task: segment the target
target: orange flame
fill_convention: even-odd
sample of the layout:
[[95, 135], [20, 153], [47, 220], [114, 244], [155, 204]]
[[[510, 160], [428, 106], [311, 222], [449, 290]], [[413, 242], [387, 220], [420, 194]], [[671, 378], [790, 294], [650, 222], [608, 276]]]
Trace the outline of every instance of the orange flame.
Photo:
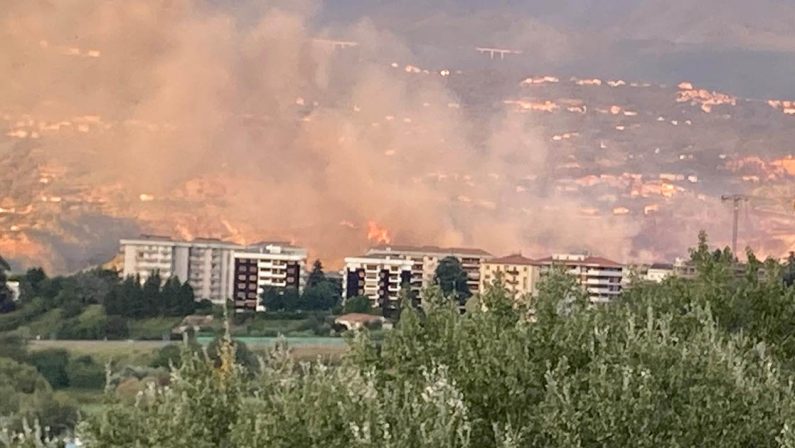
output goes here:
[[375, 243], [384, 244], [390, 244], [392, 240], [388, 229], [380, 227], [375, 221], [368, 221], [368, 240]]

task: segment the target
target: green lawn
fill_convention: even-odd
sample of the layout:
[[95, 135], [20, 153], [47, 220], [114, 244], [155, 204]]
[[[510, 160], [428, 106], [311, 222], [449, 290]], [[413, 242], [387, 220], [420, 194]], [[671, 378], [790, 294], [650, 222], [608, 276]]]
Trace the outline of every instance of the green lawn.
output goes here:
[[57, 393], [69, 398], [71, 400], [77, 404], [81, 412], [85, 414], [95, 414], [101, 412], [106, 408], [104, 390], [100, 390], [92, 389], [88, 390], [84, 389], [76, 389], [68, 388], [57, 391]]
[[179, 318], [157, 317], [159, 318], [152, 318], [129, 321], [130, 338], [137, 340], [141, 339], [146, 340], [160, 340], [170, 335], [173, 328], [183, 320]]
[[29, 342], [29, 349], [33, 351], [54, 348], [63, 348], [75, 356], [89, 355], [104, 363], [110, 361], [135, 365], [148, 365], [155, 350], [167, 344], [167, 342], [159, 341], [83, 341], [61, 340], [35, 340]]
[[[162, 341], [80, 341], [41, 340], [30, 342], [29, 349], [34, 350], [41, 350], [51, 348], [64, 348], [74, 356], [89, 355], [102, 362], [114, 361], [116, 363], [131, 365], [148, 365], [152, 358], [154, 351], [170, 343], [181, 343], [177, 341], [168, 342]], [[338, 357], [348, 349], [345, 340], [341, 338], [324, 338], [318, 337], [302, 338], [294, 337], [285, 339], [297, 358], [306, 359], [321, 357]], [[237, 339], [243, 342], [253, 350], [261, 351], [271, 347], [280, 339], [276, 338], [264, 338], [242, 337]], [[205, 345], [211, 341], [212, 337], [199, 337], [199, 342]]]

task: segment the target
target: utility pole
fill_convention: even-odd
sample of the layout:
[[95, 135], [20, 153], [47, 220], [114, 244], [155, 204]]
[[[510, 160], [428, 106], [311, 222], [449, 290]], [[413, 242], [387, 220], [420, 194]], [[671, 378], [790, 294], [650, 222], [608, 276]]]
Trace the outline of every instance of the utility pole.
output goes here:
[[737, 257], [738, 228], [740, 206], [742, 202], [746, 202], [749, 200], [748, 196], [741, 194], [734, 194], [730, 195], [722, 195], [720, 199], [724, 202], [731, 202], [733, 207], [733, 215], [732, 238], [732, 253], [734, 257]]

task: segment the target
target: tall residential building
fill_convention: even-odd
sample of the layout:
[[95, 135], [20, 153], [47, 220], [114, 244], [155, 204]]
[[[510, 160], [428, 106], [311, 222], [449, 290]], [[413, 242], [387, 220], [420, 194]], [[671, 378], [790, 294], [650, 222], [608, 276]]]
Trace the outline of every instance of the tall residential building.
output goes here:
[[561, 267], [566, 272], [576, 277], [577, 281], [587, 293], [592, 303], [602, 303], [607, 302], [621, 294], [624, 273], [623, 265], [604, 258], [591, 256], [587, 254], [558, 254], [537, 261], [541, 268], [542, 274], [555, 267]]
[[373, 307], [381, 307], [387, 312], [397, 310], [399, 306], [400, 292], [402, 285], [412, 280], [412, 270], [415, 264], [410, 260], [396, 256], [388, 255], [384, 256], [372, 255], [366, 255], [359, 257], [350, 257], [345, 259], [345, 265], [343, 283], [343, 294], [346, 299], [357, 296], [365, 296], [370, 299]]
[[295, 289], [299, 293], [303, 291], [306, 280], [307, 251], [302, 248], [296, 247], [286, 243], [261, 243], [232, 253], [234, 266], [229, 281], [232, 286], [230, 296], [234, 301], [236, 311], [265, 311], [261, 303], [261, 297], [266, 287], [289, 288]]
[[463, 268], [468, 277], [468, 284], [470, 291], [474, 294], [480, 292], [480, 265], [486, 260], [493, 258], [491, 254], [481, 249], [461, 248], [445, 248], [433, 246], [412, 246], [382, 245], [371, 248], [367, 253], [368, 256], [400, 258], [411, 262], [411, 277], [410, 282], [415, 292], [432, 285], [436, 269], [440, 261], [445, 258], [451, 256], [460, 260]]
[[208, 299], [216, 303], [224, 303], [229, 294], [229, 276], [232, 266], [232, 252], [243, 247], [238, 245], [214, 239], [199, 239], [191, 241], [177, 241], [167, 237], [149, 236], [145, 235], [135, 239], [125, 239], [120, 242], [123, 255], [123, 276], [139, 276], [144, 281], [157, 271], [162, 278], [177, 277], [183, 281], [188, 281], [198, 299]]
[[505, 288], [516, 296], [531, 295], [535, 293], [540, 275], [540, 267], [537, 262], [520, 254], [515, 254], [504, 257], [491, 259], [484, 261], [480, 266], [480, 290], [483, 291], [498, 277], [502, 277]]

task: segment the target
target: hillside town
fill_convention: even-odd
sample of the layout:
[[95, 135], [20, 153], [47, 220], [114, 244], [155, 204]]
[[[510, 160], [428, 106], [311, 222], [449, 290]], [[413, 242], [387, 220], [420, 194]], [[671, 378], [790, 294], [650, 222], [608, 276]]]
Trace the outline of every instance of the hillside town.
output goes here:
[[[477, 131], [481, 139], [501, 139], [501, 132], [522, 137], [512, 156], [498, 155], [473, 163], [465, 151], [459, 157], [466, 162], [451, 165], [428, 152], [418, 155], [400, 141], [369, 145], [358, 157], [360, 164], [386, 166], [384, 182], [395, 174], [418, 195], [450, 199], [443, 211], [446, 215], [498, 213], [521, 230], [509, 244], [528, 246], [539, 254], [570, 243], [557, 234], [546, 248], [523, 236], [550, 233], [553, 227], [526, 218], [539, 215], [560, 216], [579, 225], [596, 225], [609, 230], [612, 245], [587, 248], [614, 258], [638, 259], [649, 264], [657, 259], [673, 259], [687, 248], [683, 236], [664, 231], [676, 225], [691, 233], [711, 222], [710, 234], [728, 242], [731, 211], [720, 199], [721, 195], [741, 193], [748, 198], [743, 204], [744, 242], [772, 255], [795, 248], [793, 232], [795, 159], [790, 148], [794, 102], [782, 99], [756, 100], [702, 88], [686, 80], [675, 86], [636, 81], [541, 74], [518, 81], [506, 76], [495, 81], [506, 87], [499, 92], [479, 92], [487, 71], [420, 68], [402, 61], [383, 64], [397, 81], [431, 85], [441, 80], [461, 97], [459, 102], [413, 104], [406, 110], [379, 109], [377, 116], [363, 104], [339, 104], [321, 95], [296, 97], [287, 108], [292, 121], [308, 132], [316, 125], [313, 117], [331, 112], [348, 116], [373, 139], [427, 139], [425, 113], [467, 114], [487, 123], [495, 113], [505, 117], [505, 129]], [[234, 173], [235, 163], [214, 165], [212, 170], [192, 172], [163, 191], [130, 186], [128, 180], [99, 178], [69, 158], [65, 149], [101, 145], [119, 135], [140, 134], [155, 137], [177, 131], [166, 124], [129, 119], [118, 122], [102, 115], [38, 116], [19, 109], [0, 113], [1, 144], [13, 149], [0, 155], [0, 185], [5, 193], [0, 199], [0, 250], [23, 263], [44, 259], [52, 270], [73, 271], [112, 255], [116, 248], [108, 242], [137, 230], [155, 233], [174, 233], [185, 240], [208, 234], [234, 241], [250, 241], [265, 232], [284, 234], [322, 248], [325, 256], [340, 260], [345, 256], [337, 247], [363, 245], [362, 234], [370, 215], [343, 216], [327, 210], [313, 229], [296, 228], [290, 223], [263, 222], [255, 211], [229, 199], [246, 197], [253, 188], [269, 188], [259, 179]], [[252, 132], [268, 117], [238, 117], [242, 126]], [[338, 225], [334, 243], [316, 239], [323, 229]], [[469, 241], [477, 240], [473, 230], [464, 224], [458, 231]], [[408, 236], [409, 227], [396, 228], [397, 236]], [[437, 150], [464, 151], [442, 143]], [[501, 251], [511, 250], [508, 243], [498, 245]]]

